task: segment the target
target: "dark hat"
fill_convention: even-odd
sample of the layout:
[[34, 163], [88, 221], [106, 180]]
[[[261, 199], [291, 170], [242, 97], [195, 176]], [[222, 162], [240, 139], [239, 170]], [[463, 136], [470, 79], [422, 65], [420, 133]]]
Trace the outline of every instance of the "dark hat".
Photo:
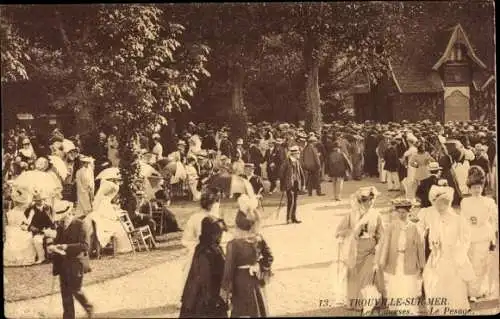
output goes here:
[[238, 211], [235, 221], [236, 226], [240, 229], [241, 229], [245, 231], [249, 231], [253, 226], [255, 224], [255, 220], [252, 220], [248, 218], [246, 214], [241, 211]]
[[399, 208], [405, 208], [409, 209], [413, 207], [413, 203], [409, 200], [405, 198], [397, 198], [391, 201], [391, 202], [394, 208], [398, 209]]

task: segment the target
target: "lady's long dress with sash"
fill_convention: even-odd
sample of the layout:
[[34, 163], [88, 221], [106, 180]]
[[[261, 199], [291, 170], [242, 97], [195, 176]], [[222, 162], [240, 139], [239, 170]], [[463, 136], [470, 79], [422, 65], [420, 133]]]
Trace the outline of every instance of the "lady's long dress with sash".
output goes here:
[[[461, 311], [467, 311], [470, 307], [468, 300], [468, 284], [474, 280], [474, 272], [467, 254], [470, 243], [470, 230], [465, 220], [450, 208], [448, 212], [443, 215], [436, 214], [429, 216], [429, 240], [431, 244], [431, 254], [424, 269], [423, 278], [425, 291], [427, 300], [434, 298], [433, 300], [441, 299], [445, 298], [447, 304], [433, 305], [427, 305], [432, 308], [433, 314], [439, 314], [443, 315], [445, 308], [454, 309]], [[438, 248], [432, 243], [439, 243]]]
[[222, 284], [222, 288], [233, 294], [231, 300], [232, 306], [231, 317], [265, 317], [269, 315], [267, 303], [265, 295], [264, 287], [257, 277], [250, 274], [249, 267], [258, 265], [259, 251], [259, 242], [258, 238], [236, 238], [228, 242], [227, 246], [226, 259]]
[[[363, 225], [360, 232], [356, 234], [351, 233], [344, 244], [351, 247], [350, 260], [348, 261], [347, 282], [347, 307], [351, 309], [362, 310], [363, 306], [361, 302], [362, 298], [361, 289], [369, 285], [375, 284], [380, 292], [384, 295], [383, 274], [380, 270], [377, 272], [374, 283], [373, 268], [375, 263], [377, 246], [383, 232], [383, 227], [381, 218], [378, 213], [369, 211], [365, 214], [370, 214], [370, 218], [368, 218], [368, 222]], [[337, 232], [349, 229], [351, 232], [362, 217], [358, 214], [352, 211], [337, 228]]]
[[[496, 241], [495, 236], [495, 231], [498, 227], [497, 207], [492, 199], [487, 197], [480, 196], [478, 197], [468, 197], [463, 199], [461, 203], [461, 214], [469, 224], [471, 231], [471, 244], [468, 253], [471, 262], [476, 276], [476, 280], [472, 282], [469, 288], [469, 295], [475, 297], [485, 296], [490, 294], [490, 281], [489, 274], [490, 264], [489, 251], [490, 243]], [[498, 262], [496, 266], [498, 269]]]

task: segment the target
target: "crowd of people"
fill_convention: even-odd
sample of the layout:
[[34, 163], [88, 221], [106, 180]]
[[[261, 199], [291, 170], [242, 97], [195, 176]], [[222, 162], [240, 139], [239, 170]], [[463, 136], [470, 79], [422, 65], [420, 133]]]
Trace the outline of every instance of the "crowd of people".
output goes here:
[[[352, 212], [336, 231], [345, 252], [347, 305], [360, 310], [364, 305], [351, 302], [366, 297], [366, 287], [376, 283], [382, 295], [391, 297], [418, 297], [421, 290], [415, 282], [422, 273], [425, 296], [447, 298], [458, 309], [470, 307], [468, 301], [483, 297], [491, 291], [485, 268], [488, 251], [495, 249], [498, 236], [496, 206], [494, 200], [484, 196], [488, 190], [496, 196], [497, 179], [496, 136], [493, 125], [477, 121], [441, 123], [427, 121], [380, 124], [367, 121], [361, 124], [350, 122], [325, 124], [319, 132], [307, 131], [303, 123], [248, 123], [247, 138], [232, 136], [229, 127], [216, 128], [192, 123], [179, 135], [166, 134], [164, 130], [138, 139], [141, 168], [145, 189], [136, 193], [133, 207], [122, 207], [117, 200], [120, 186], [118, 140], [113, 130], [100, 132], [92, 143], [83, 143], [78, 135], [68, 139], [56, 128], [47, 141], [39, 140], [31, 128], [10, 130], [2, 140], [4, 201], [13, 203], [4, 210], [7, 222], [4, 233], [4, 265], [23, 265], [60, 260], [66, 254], [85, 261], [95, 242], [78, 242], [82, 237], [59, 230], [57, 224], [74, 225], [74, 233], [85, 227], [100, 248], [112, 244], [117, 253], [134, 249], [123, 225], [123, 213], [127, 214], [135, 227], [148, 226], [153, 236], [148, 245], [155, 248], [158, 223], [151, 212], [160, 210], [166, 215], [164, 228], [171, 232], [181, 231], [173, 213], [169, 208], [171, 201], [185, 195], [201, 204], [202, 212], [192, 215], [184, 230], [183, 243], [190, 251], [184, 274], [186, 283], [182, 295], [181, 316], [190, 317], [204, 313], [223, 314], [230, 299], [233, 314], [240, 316], [265, 316], [268, 312], [263, 290], [271, 272], [272, 255], [258, 228], [260, 220], [256, 202], [264, 195], [280, 190], [287, 198], [287, 223], [301, 223], [296, 214], [298, 195], [323, 196], [322, 181], [329, 180], [333, 185], [333, 201], [342, 201], [344, 180], [376, 177], [390, 190], [404, 195], [394, 206], [397, 217], [386, 231], [382, 226], [379, 215], [372, 208], [377, 192], [375, 188], [361, 189], [351, 196]], [[237, 231], [234, 239], [228, 242], [225, 254], [221, 248], [221, 235], [226, 228], [218, 213], [222, 190], [206, 186], [207, 181], [218, 175], [238, 176], [249, 182], [253, 191], [248, 194], [235, 194], [240, 208], [236, 218]], [[82, 273], [57, 272], [68, 285], [64, 305], [65, 317], [74, 317], [73, 294], [90, 314], [93, 308], [80, 293]], [[417, 203], [422, 208], [417, 216], [408, 217], [409, 209]], [[461, 207], [460, 218], [451, 207]], [[477, 211], [480, 204], [485, 211]], [[404, 280], [405, 285], [394, 284]]]

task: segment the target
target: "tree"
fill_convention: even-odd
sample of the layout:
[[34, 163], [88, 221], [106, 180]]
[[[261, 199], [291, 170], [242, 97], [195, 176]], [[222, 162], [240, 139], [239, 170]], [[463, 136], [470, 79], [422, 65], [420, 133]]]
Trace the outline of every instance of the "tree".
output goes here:
[[183, 6], [171, 5], [170, 9], [173, 19], [185, 21], [189, 37], [193, 41], [206, 41], [212, 51], [208, 68], [211, 74], [220, 76], [213, 80], [217, 88], [230, 96], [230, 110], [227, 115], [232, 128], [233, 138], [245, 137], [247, 133], [247, 123], [248, 119], [247, 108], [245, 104], [245, 82], [259, 60], [262, 53], [262, 35], [265, 34], [267, 18], [264, 13], [266, 8], [265, 4], [192, 4]]
[[[119, 144], [120, 168], [123, 180], [122, 199], [126, 205], [135, 190], [140, 187], [137, 139], [138, 132], [149, 134], [161, 118], [173, 110], [189, 107], [189, 99], [193, 94], [199, 80], [208, 74], [204, 67], [209, 49], [205, 45], [193, 44], [185, 47], [181, 44], [184, 27], [166, 20], [163, 10], [155, 5], [133, 5], [63, 6], [25, 6], [8, 8], [22, 35], [32, 43], [33, 64], [29, 66], [38, 77], [48, 79], [50, 90], [54, 96], [53, 103], [62, 108], [72, 108], [78, 114], [83, 114], [93, 127], [108, 121], [115, 128]], [[84, 126], [80, 120], [80, 130]]]
[[5, 14], [3, 8], [0, 12], [0, 24], [1, 70], [1, 83], [7, 82], [9, 81], [24, 80], [28, 79], [25, 64], [31, 59], [25, 52], [27, 45], [27, 41], [20, 37], [18, 33]]

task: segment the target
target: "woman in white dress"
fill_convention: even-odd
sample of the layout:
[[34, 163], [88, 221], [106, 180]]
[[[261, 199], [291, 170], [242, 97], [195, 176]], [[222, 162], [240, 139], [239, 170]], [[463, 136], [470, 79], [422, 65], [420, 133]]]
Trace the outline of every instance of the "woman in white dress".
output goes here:
[[492, 198], [486, 197], [481, 195], [485, 185], [486, 177], [484, 170], [478, 166], [471, 166], [469, 173], [467, 185], [472, 195], [463, 199], [461, 203], [461, 215], [468, 221], [471, 231], [471, 244], [468, 253], [475, 272], [476, 278], [469, 287], [469, 295], [472, 301], [476, 301], [477, 298], [485, 297], [490, 294], [489, 270], [490, 268], [489, 252], [496, 244], [496, 239], [495, 232], [498, 228], [497, 208], [495, 203]]
[[97, 239], [103, 248], [111, 242], [112, 237], [114, 237], [116, 246], [115, 251], [118, 253], [124, 253], [132, 251], [132, 247], [125, 231], [120, 221], [120, 210], [116, 208], [111, 202], [118, 193], [119, 189], [119, 185], [106, 180], [102, 180], [101, 184], [94, 200], [93, 205], [93, 211], [87, 215], [86, 219], [95, 222]]
[[387, 303], [389, 310], [399, 314], [418, 315], [419, 306], [417, 302], [413, 303], [400, 305], [396, 302], [398, 298], [418, 298], [421, 294], [421, 289], [419, 277], [422, 272], [425, 265], [424, 246], [423, 239], [415, 224], [408, 219], [408, 215], [412, 205], [411, 201], [404, 199], [397, 199], [393, 201], [393, 206], [398, 215], [398, 219], [393, 220], [384, 234], [381, 245], [380, 260], [380, 268], [384, 270], [384, 277], [386, 280]]
[[29, 188], [25, 187], [20, 187], [14, 184], [12, 187], [12, 194], [11, 196], [14, 203], [14, 207], [6, 213], [7, 223], [5, 227], [5, 241], [3, 250], [4, 254], [4, 266], [23, 266], [35, 264], [36, 252], [32, 234], [27, 229], [30, 222], [25, 215], [25, 211], [31, 202], [31, 194]]
[[452, 168], [455, 172], [457, 179], [458, 186], [462, 194], [462, 195], [469, 194], [469, 189], [467, 186], [467, 181], [468, 173], [470, 166], [470, 161], [474, 160], [475, 156], [471, 150], [467, 149], [460, 143], [458, 143], [457, 148], [460, 153], [459, 159], [452, 164]]
[[[201, 234], [201, 224], [203, 219], [209, 215], [220, 219], [220, 214], [219, 210], [220, 206], [220, 192], [215, 189], [209, 189], [202, 193], [200, 201], [201, 210], [191, 215], [185, 226], [181, 241], [182, 245], [188, 249], [185, 265], [182, 269], [182, 283], [180, 286], [179, 297], [181, 297], [192, 261], [195, 249], [199, 242], [199, 237]], [[180, 306], [180, 299], [179, 304]]]
[[423, 278], [426, 300], [445, 299], [446, 303], [427, 305], [430, 312], [434, 315], [445, 315], [445, 308], [456, 311], [465, 312], [470, 310], [468, 299], [468, 284], [474, 280], [474, 272], [467, 253], [470, 245], [470, 230], [466, 221], [452, 209], [451, 204], [453, 199], [454, 189], [448, 186], [439, 186], [433, 185], [429, 192], [429, 199], [432, 204], [432, 212], [428, 212], [427, 219], [429, 230], [430, 255], [423, 272]]

